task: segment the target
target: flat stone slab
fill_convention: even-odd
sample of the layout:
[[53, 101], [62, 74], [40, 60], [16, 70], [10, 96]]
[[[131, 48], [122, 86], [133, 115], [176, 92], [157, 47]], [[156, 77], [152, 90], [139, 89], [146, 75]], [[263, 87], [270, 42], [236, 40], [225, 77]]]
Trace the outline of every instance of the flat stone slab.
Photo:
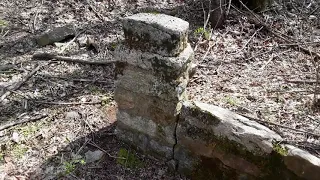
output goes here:
[[44, 33], [36, 38], [36, 41], [39, 46], [43, 46], [55, 43], [55, 42], [59, 42], [66, 39], [70, 37], [74, 37], [76, 35], [76, 31], [74, 26], [69, 24], [64, 26], [55, 28], [49, 31]]
[[[183, 137], [193, 136], [193, 134], [183, 134], [183, 132], [191, 132], [183, 127], [185, 123], [204, 132], [210, 132], [211, 135], [223, 138], [226, 138], [230, 140], [238, 143], [247, 148], [246, 149], [255, 153], [268, 154], [273, 150], [271, 141], [275, 140], [279, 141], [282, 140], [281, 136], [276, 133], [268, 128], [254, 121], [250, 120], [231, 111], [220, 107], [200, 102], [194, 102], [186, 101], [183, 105], [181, 112], [181, 117], [184, 118], [184, 121], [180, 121], [178, 128], [178, 135], [181, 131], [182, 134], [179, 134]], [[209, 138], [199, 136], [202, 134], [194, 134], [193, 138], [197, 137], [204, 140]]]
[[164, 56], [175, 56], [179, 54], [187, 45], [187, 37], [188, 33], [189, 23], [179, 18], [163, 14], [141, 13], [124, 18], [123, 23], [123, 28], [125, 37], [127, 44], [130, 48], [139, 49], [145, 51], [152, 52]]

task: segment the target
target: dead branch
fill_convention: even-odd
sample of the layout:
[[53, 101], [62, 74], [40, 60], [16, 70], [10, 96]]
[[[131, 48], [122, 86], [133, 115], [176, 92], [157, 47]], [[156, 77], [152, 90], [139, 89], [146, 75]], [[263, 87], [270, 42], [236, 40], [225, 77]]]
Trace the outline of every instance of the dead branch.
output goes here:
[[39, 101], [34, 101], [37, 103], [43, 104], [58, 105], [82, 105], [86, 104], [88, 105], [101, 104], [101, 101], [93, 102], [55, 102]]
[[240, 51], [243, 51], [253, 38], [257, 33], [263, 29], [263, 27], [260, 27], [259, 29], [254, 32], [254, 33], [245, 44]]
[[314, 137], [318, 137], [319, 139], [320, 135], [320, 134], [317, 134], [310, 132], [298, 129], [293, 128], [283, 125], [276, 123], [270, 122], [260, 119], [248, 116], [243, 114], [238, 114], [240, 115], [247, 118], [258, 122], [266, 125], [272, 125], [277, 126], [283, 128], [289, 129], [297, 132], [303, 133], [314, 136]]
[[49, 115], [40, 115], [40, 116], [32, 118], [25, 119], [20, 121], [15, 122], [11, 122], [7, 124], [0, 126], [0, 131], [2, 131], [2, 130], [10, 128], [10, 127], [18, 125], [29, 122], [34, 122], [42, 119], [48, 116]]
[[108, 65], [116, 63], [118, 61], [103, 61], [101, 62], [84, 60], [76, 58], [69, 57], [56, 55], [55, 54], [47, 53], [36, 53], [38, 54], [34, 54], [32, 58], [35, 60], [45, 60], [58, 61], [62, 61], [72, 63], [88, 64], [91, 65]]
[[10, 88], [9, 87], [7, 91], [2, 94], [1, 95], [0, 102], [2, 102], [6, 97], [10, 95], [12, 91], [16, 91], [17, 90], [27, 81], [39, 70], [44, 66], [48, 65], [50, 62], [43, 65], [39, 65], [32, 71], [26, 76], [23, 79], [23, 80], [15, 84], [13, 87]]

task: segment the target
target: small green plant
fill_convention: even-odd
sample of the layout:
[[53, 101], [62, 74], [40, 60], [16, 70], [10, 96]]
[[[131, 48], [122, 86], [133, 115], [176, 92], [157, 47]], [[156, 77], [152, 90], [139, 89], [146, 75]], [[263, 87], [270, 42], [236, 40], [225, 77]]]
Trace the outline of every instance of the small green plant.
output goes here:
[[4, 155], [1, 151], [0, 154], [0, 163], [4, 161]]
[[273, 142], [273, 150], [279, 154], [283, 156], [289, 155], [288, 154], [288, 149], [285, 147], [281, 146], [281, 144], [276, 142]]
[[200, 27], [196, 29], [194, 33], [195, 36], [203, 35], [206, 40], [209, 40], [210, 38], [210, 32], [202, 27]]
[[84, 159], [75, 159], [77, 160], [73, 160], [69, 162], [64, 162], [64, 173], [67, 175], [73, 173], [75, 171], [76, 167], [78, 164], [81, 165], [85, 165], [86, 163]]
[[229, 96], [228, 95], [225, 99], [226, 102], [231, 105], [234, 106], [238, 105], [238, 103], [237, 99]]
[[135, 154], [123, 148], [121, 148], [118, 153], [117, 163], [125, 167], [134, 168], [139, 168], [143, 166], [143, 162], [139, 160]]
[[111, 49], [113, 52], [116, 48], [117, 47], [117, 43], [111, 43]]
[[27, 147], [21, 144], [18, 144], [14, 146], [11, 152], [12, 152], [13, 156], [18, 159], [20, 159], [24, 156], [28, 149]]
[[64, 169], [65, 174], [67, 174], [67, 175], [72, 173], [73, 172], [74, 172], [76, 165], [74, 163], [70, 162], [66, 162], [64, 163], [64, 167], [65, 171]]
[[101, 103], [103, 106], [107, 105], [112, 101], [112, 97], [107, 95], [105, 95], [101, 97]]
[[102, 94], [102, 90], [98, 87], [94, 85], [90, 86], [88, 88], [92, 94], [96, 95], [101, 94]]
[[0, 28], [3, 28], [8, 26], [8, 23], [5, 21], [0, 19]]
[[36, 124], [30, 124], [30, 125], [19, 128], [19, 132], [25, 137], [27, 137], [31, 135], [34, 135], [40, 128], [40, 126], [38, 124], [34, 125]]

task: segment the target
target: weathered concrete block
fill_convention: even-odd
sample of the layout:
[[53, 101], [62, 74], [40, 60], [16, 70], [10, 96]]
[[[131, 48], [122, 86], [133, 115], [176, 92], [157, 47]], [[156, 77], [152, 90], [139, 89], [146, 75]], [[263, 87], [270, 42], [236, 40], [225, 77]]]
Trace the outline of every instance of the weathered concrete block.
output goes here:
[[145, 52], [138, 50], [131, 49], [123, 45], [119, 45], [115, 51], [115, 60], [120, 62], [124, 62], [135, 67], [138, 67], [142, 69], [149, 70], [153, 75], [166, 81], [171, 82], [176, 80], [180, 77], [185, 75], [191, 67], [194, 59], [194, 53], [189, 43], [184, 50], [176, 57], [166, 57], [158, 55], [153, 53]]
[[181, 51], [185, 49], [187, 45], [187, 36], [189, 25], [189, 23], [179, 18], [163, 14], [140, 13], [123, 19], [123, 28], [126, 41], [128, 46], [131, 48], [137, 49], [154, 53], [164, 56], [174, 56], [179, 55]]
[[177, 114], [179, 114], [182, 103], [177, 101], [167, 101], [160, 98], [156, 96], [150, 96], [132, 92], [117, 86], [114, 97], [118, 105], [118, 109], [126, 112], [132, 115], [141, 116], [150, 119], [152, 119], [155, 123], [165, 125], [175, 123]]
[[116, 129], [117, 137], [124, 141], [129, 143], [133, 145], [140, 150], [150, 155], [166, 161], [172, 159], [173, 157], [173, 148], [174, 144], [169, 143], [166, 141], [160, 138], [154, 136], [152, 137], [145, 133], [138, 130], [133, 129], [132, 127], [122, 123], [120, 120], [118, 123], [117, 121], [117, 127]]
[[129, 66], [123, 71], [123, 75], [118, 77], [118, 79], [115, 84], [117, 88], [125, 89], [134, 93], [149, 96], [156, 96], [160, 99], [167, 101], [171, 101], [176, 102], [186, 99], [186, 87], [190, 78], [187, 75], [179, 78], [174, 81], [170, 82], [163, 81], [162, 79], [158, 77], [153, 75], [148, 71], [130, 66]]
[[117, 112], [118, 122], [119, 122], [135, 131], [149, 135], [151, 138], [160, 139], [167, 143], [172, 145], [175, 144], [175, 122], [174, 122], [170, 124], [162, 124], [154, 122], [152, 119], [148, 119], [145, 117], [134, 115], [132, 115], [124, 111], [120, 110]]

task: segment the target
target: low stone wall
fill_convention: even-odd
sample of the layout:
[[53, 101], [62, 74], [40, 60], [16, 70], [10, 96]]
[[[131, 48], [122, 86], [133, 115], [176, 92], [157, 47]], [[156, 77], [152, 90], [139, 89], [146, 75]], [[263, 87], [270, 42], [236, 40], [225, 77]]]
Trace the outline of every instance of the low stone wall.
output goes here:
[[181, 19], [161, 14], [152, 14], [143, 13], [124, 18], [123, 25], [125, 42], [116, 49], [117, 62], [117, 77], [115, 95], [115, 99], [118, 105], [117, 122], [117, 134], [119, 138], [133, 145], [148, 154], [168, 162], [180, 172], [194, 179], [302, 179], [315, 180], [320, 178], [320, 159], [303, 150], [288, 145], [280, 144], [282, 138], [276, 133], [266, 127], [223, 108], [199, 102], [192, 102], [187, 100], [186, 87], [194, 69], [193, 60], [194, 56], [192, 48], [187, 42], [187, 37], [189, 24]]

